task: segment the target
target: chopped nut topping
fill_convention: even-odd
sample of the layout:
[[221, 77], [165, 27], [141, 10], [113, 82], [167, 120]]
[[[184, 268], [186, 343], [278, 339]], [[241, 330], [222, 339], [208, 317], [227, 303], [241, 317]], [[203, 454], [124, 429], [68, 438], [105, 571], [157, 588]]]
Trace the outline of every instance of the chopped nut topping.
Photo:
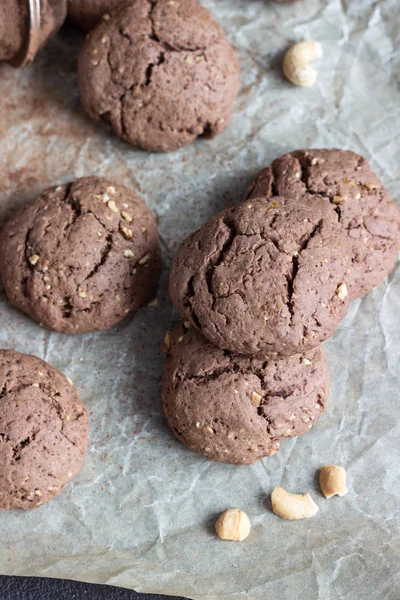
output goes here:
[[313, 166], [314, 165], [317, 165], [318, 163], [318, 159], [315, 157], [314, 157], [311, 162]]
[[68, 472], [67, 475], [70, 479], [73, 475], [73, 473], [72, 472]]
[[359, 193], [357, 193], [355, 197], [356, 201], [357, 200], [361, 199], [361, 194]]
[[40, 256], [36, 254], [33, 254], [29, 259], [30, 264], [34, 266], [39, 262], [40, 258]]
[[113, 186], [109, 186], [108, 188], [107, 186], [106, 192], [112, 195], [116, 193], [115, 187]]
[[66, 378], [70, 385], [74, 385], [72, 379], [68, 377], [66, 377]]
[[106, 37], [108, 36], [102, 36], [101, 41], [104, 45], [106, 43], [108, 38]]
[[259, 406], [260, 402], [262, 398], [262, 396], [256, 392], [254, 390], [252, 393], [251, 400], [254, 405]]
[[107, 203], [107, 207], [112, 211], [116, 213], [120, 212], [119, 211], [114, 200], [109, 200]]
[[44, 377], [45, 374], [41, 371], [37, 371], [38, 375], [42, 377]]
[[215, 433], [212, 427], [207, 425], [207, 426], [204, 427], [204, 431], [208, 433], [213, 434]]
[[92, 51], [93, 56], [94, 55], [97, 55], [98, 53], [98, 51], [95, 47]]
[[39, 385], [39, 383], [33, 383], [32, 386], [37, 388], [41, 387]]
[[302, 359], [302, 363], [307, 366], [313, 365], [312, 364], [312, 363], [308, 358], [304, 357]]
[[109, 194], [105, 193], [102, 198], [103, 202], [106, 203], [110, 200], [110, 198]]
[[340, 204], [346, 200], [346, 198], [345, 196], [335, 195], [333, 198], [332, 202], [337, 205]]
[[196, 422], [196, 428], [199, 428], [200, 426], [200, 422]]
[[124, 238], [127, 239], [131, 239], [133, 236], [132, 230], [122, 225], [120, 225], [120, 231]]
[[108, 21], [112, 18], [111, 17], [108, 13], [106, 13], [102, 16], [103, 20]]
[[92, 60], [91, 62], [92, 66], [98, 66], [99, 62], [98, 60]]
[[139, 265], [143, 265], [147, 263], [151, 256], [148, 252], [147, 254], [144, 255], [138, 262]]
[[339, 285], [336, 291], [336, 293], [340, 300], [343, 301], [347, 297], [348, 293], [347, 287], [345, 283], [341, 283], [343, 284]]
[[102, 237], [102, 232], [100, 231], [98, 231], [97, 234], [98, 237]]
[[132, 250], [128, 249], [127, 249], [125, 250], [124, 251], [124, 256], [128, 258], [133, 257], [134, 257], [134, 254]]
[[80, 291], [79, 293], [78, 291], [78, 296], [82, 298], [86, 298], [87, 296], [86, 292], [82, 291]]
[[178, 339], [179, 344], [180, 343], [184, 340], [184, 336], [180, 336]]
[[39, 489], [35, 489], [35, 495], [40, 497], [41, 495], [42, 497], [42, 494], [40, 490]]
[[123, 219], [129, 223], [131, 223], [133, 221], [133, 217], [128, 213], [125, 211], [121, 211], [121, 215]]
[[164, 344], [168, 351], [169, 350], [171, 349], [171, 335], [169, 330], [168, 330], [165, 335], [164, 340]]
[[188, 321], [183, 321], [183, 325], [185, 329], [189, 329], [191, 327], [191, 323]]
[[300, 172], [296, 172], [295, 174], [295, 178], [300, 179], [300, 174], [301, 176]]

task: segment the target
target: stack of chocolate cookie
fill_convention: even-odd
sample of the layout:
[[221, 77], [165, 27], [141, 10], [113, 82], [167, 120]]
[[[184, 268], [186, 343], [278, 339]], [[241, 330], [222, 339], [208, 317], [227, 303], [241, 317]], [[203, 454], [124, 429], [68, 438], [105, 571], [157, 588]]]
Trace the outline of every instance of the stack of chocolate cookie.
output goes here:
[[400, 233], [400, 211], [364, 158], [356, 154], [339, 150], [300, 150], [283, 156], [259, 174], [241, 205], [222, 211], [184, 241], [173, 263], [170, 279], [170, 292], [173, 303], [184, 321], [167, 335], [165, 345], [168, 355], [163, 384], [164, 410], [172, 430], [185, 445], [213, 459], [233, 463], [251, 463], [276, 451], [281, 439], [305, 433], [325, 409], [329, 393], [329, 373], [321, 344], [331, 336], [336, 326], [346, 314], [349, 300], [365, 293], [380, 284], [393, 267], [399, 251]]

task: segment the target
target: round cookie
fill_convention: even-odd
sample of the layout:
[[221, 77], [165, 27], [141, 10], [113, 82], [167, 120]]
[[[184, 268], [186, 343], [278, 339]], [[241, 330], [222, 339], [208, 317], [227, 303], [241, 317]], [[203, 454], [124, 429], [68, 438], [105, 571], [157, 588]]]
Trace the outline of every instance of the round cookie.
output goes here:
[[199, 136], [214, 138], [227, 126], [232, 114], [239, 87], [238, 64], [236, 57], [222, 30], [214, 20], [210, 12], [192, 0], [170, 2], [169, 0], [131, 0], [96, 26], [86, 38], [78, 58], [78, 80], [81, 99], [86, 112], [95, 120], [102, 120], [110, 123], [118, 135], [128, 142], [145, 150], [163, 152], [175, 150], [192, 142]]
[[219, 213], [183, 242], [173, 263], [170, 278], [170, 294], [175, 307], [182, 317], [200, 330], [208, 340], [221, 348], [242, 354], [256, 356], [261, 359], [279, 355], [286, 356], [312, 349], [331, 336], [335, 327], [346, 314], [348, 301], [345, 281], [350, 262], [347, 238], [339, 224], [337, 215], [323, 198], [306, 195], [300, 200], [290, 197], [275, 197], [269, 200], [256, 199]]
[[299, 150], [283, 155], [260, 173], [251, 186], [247, 198], [267, 197], [290, 194], [301, 199], [305, 192], [327, 198], [336, 212], [348, 236], [351, 247], [352, 266], [348, 278], [350, 298], [354, 298], [363, 295], [382, 283], [385, 278], [395, 265], [400, 247], [400, 210], [391, 198], [379, 178], [371, 169], [367, 160], [354, 152], [336, 149], [328, 150]]
[[277, 451], [283, 438], [304, 435], [325, 411], [329, 396], [329, 371], [327, 362], [321, 346], [304, 354], [277, 360], [262, 361], [221, 350], [211, 344], [193, 328], [187, 330], [181, 325], [177, 325], [167, 334], [164, 345], [168, 356], [164, 372], [162, 394], [164, 411], [170, 427], [179, 440], [189, 448], [205, 455], [210, 459], [235, 464], [250, 464]]
[[49, 501], [59, 494], [81, 470], [88, 443], [88, 418], [86, 409], [71, 382], [61, 373], [47, 363], [33, 356], [23, 355], [11, 350], [0, 350], [0, 386], [2, 391], [0, 397], [0, 510], [16, 508], [31, 509]]
[[87, 177], [48, 190], [30, 204], [23, 206], [5, 226], [0, 236], [0, 271], [9, 301], [44, 326], [59, 332], [80, 333], [108, 329], [155, 296], [160, 270], [160, 251], [156, 223], [151, 211], [131, 190], [98, 177]]
[[103, 15], [115, 9], [128, 0], [68, 0], [68, 15], [71, 21], [78, 25], [83, 31], [88, 31], [94, 27], [99, 22]]

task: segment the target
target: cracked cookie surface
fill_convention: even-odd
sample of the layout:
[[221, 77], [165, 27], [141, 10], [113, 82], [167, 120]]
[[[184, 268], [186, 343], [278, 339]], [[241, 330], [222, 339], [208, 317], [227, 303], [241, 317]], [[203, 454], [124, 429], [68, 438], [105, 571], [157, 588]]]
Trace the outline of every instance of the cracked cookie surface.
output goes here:
[[109, 122], [118, 135], [130, 143], [147, 150], [163, 152], [175, 150], [194, 141], [199, 136], [212, 138], [220, 133], [227, 125], [231, 117], [239, 87], [238, 64], [234, 53], [222, 30], [214, 20], [210, 12], [192, 0], [132, 0], [127, 4], [113, 12], [88, 34], [79, 56], [78, 65], [78, 79], [81, 99], [86, 112], [94, 119]]
[[99, 22], [103, 15], [115, 9], [128, 1], [126, 0], [68, 0], [68, 17], [84, 31], [88, 31], [94, 27]]
[[327, 150], [317, 150], [295, 150], [278, 158], [258, 175], [249, 190], [247, 198], [270, 197], [277, 195], [292, 195], [301, 199], [305, 192], [325, 197], [337, 213], [351, 245], [351, 270], [348, 277], [350, 298], [354, 298], [363, 295], [382, 283], [395, 265], [400, 247], [400, 209], [391, 198], [379, 178], [371, 169], [367, 160], [354, 152], [337, 149]]
[[199, 329], [209, 341], [224, 349], [261, 358], [296, 354], [315, 347], [331, 336], [335, 327], [347, 312], [348, 299], [345, 293], [345, 281], [350, 262], [347, 238], [339, 224], [337, 215], [323, 198], [305, 195], [300, 199], [288, 197], [275, 197], [269, 200], [256, 199], [223, 211], [210, 220], [183, 242], [173, 262], [170, 278], [170, 294], [175, 307], [182, 317]]
[[156, 294], [160, 269], [160, 251], [156, 223], [153, 215], [143, 202], [129, 189], [98, 177], [87, 177], [48, 190], [34, 201], [24, 206], [7, 222], [0, 236], [0, 271], [9, 301], [44, 326], [64, 333], [80, 333], [107, 329], [121, 320], [129, 313], [133, 313]]
[[20, 354], [12, 350], [0, 350], [0, 510], [14, 508], [30, 509], [45, 503], [59, 494], [81, 470], [88, 443], [88, 418], [86, 409], [72, 384], [64, 375], [44, 361], [32, 356]]
[[197, 330], [178, 324], [167, 334], [164, 346], [168, 356], [164, 371], [162, 394], [164, 411], [170, 427], [178, 439], [189, 448], [205, 455], [210, 459], [237, 464], [250, 464], [279, 450], [281, 439], [305, 434], [325, 410], [329, 396], [329, 371], [327, 362], [321, 346], [304, 354], [277, 360], [262, 361], [221, 350], [208, 342]]

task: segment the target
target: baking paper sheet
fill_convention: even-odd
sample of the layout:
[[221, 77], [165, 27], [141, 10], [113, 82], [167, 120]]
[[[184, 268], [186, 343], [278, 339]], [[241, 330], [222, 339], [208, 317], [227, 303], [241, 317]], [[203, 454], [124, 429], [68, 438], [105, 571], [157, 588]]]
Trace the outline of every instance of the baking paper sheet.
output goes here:
[[[384, 285], [351, 305], [349, 313], [326, 346], [332, 377], [332, 394], [328, 411], [307, 436], [285, 441], [279, 453], [255, 465], [241, 467], [212, 463], [181, 446], [165, 426], [160, 403], [160, 384], [163, 360], [158, 347], [175, 316], [167, 295], [167, 275], [171, 258], [181, 240], [215, 212], [240, 200], [254, 173], [283, 152], [300, 147], [343, 147], [366, 154], [394, 197], [400, 201], [400, 13], [399, 0], [303, 0], [293, 5], [280, 5], [264, 0], [204, 0], [226, 30], [240, 57], [242, 88], [230, 129], [214, 141], [202, 141], [171, 155], [152, 155], [133, 149], [85, 116], [78, 101], [75, 69], [77, 50], [82, 39], [78, 32], [66, 29], [40, 56], [33, 66], [23, 72], [0, 66], [0, 208], [0, 219], [50, 185], [88, 174], [102, 175], [137, 189], [158, 217], [164, 257], [164, 271], [157, 306], [143, 308], [132, 322], [128, 320], [107, 332], [75, 337], [47, 332], [10, 306], [2, 292], [0, 306], [0, 345], [43, 357], [73, 379], [90, 412], [91, 444], [82, 473], [57, 500], [32, 512], [4, 511], [0, 513], [0, 570], [2, 574], [59, 577], [131, 587], [139, 591], [184, 595], [194, 599], [400, 600], [400, 267], [395, 270]], [[280, 62], [283, 51], [293, 41], [309, 38], [320, 41], [324, 49], [317, 86], [299, 90], [281, 79]], [[275, 484], [294, 492], [310, 491], [321, 510], [312, 520], [285, 522], [271, 513], [269, 497]], [[241, 545], [217, 540], [212, 530], [216, 514], [231, 506], [242, 507], [254, 523], [251, 536]], [[320, 465], [333, 463], [347, 467], [350, 492], [345, 498], [323, 499], [315, 476]]]

